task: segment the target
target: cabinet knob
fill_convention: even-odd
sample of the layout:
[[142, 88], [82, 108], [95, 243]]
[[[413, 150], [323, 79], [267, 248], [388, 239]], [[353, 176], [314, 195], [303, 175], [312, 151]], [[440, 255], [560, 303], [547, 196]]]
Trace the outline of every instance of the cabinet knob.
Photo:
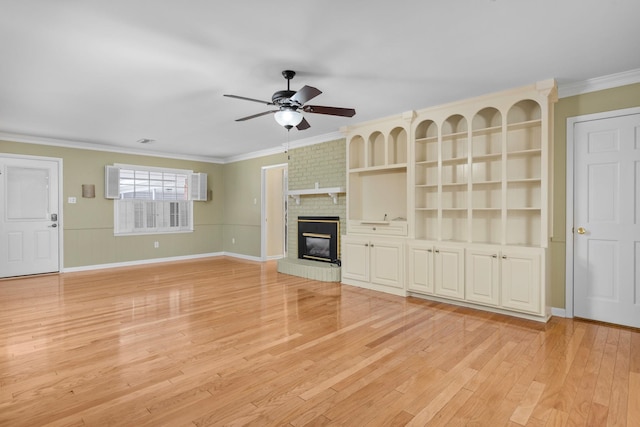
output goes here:
[[372, 244], [370, 244], [370, 247], [374, 247], [374, 245]]
[[376, 231], [376, 227], [371, 228], [374, 230], [372, 231]]
[[365, 247], [368, 247], [370, 245], [367, 243], [365, 243]]
[[493, 258], [497, 258], [497, 254], [493, 254], [492, 257]]
[[507, 256], [506, 255], [502, 255], [502, 259], [507, 259]]
[[427, 249], [427, 252], [431, 253], [434, 251], [431, 249]]
[[439, 249], [435, 249], [435, 253], [440, 253], [440, 250]]

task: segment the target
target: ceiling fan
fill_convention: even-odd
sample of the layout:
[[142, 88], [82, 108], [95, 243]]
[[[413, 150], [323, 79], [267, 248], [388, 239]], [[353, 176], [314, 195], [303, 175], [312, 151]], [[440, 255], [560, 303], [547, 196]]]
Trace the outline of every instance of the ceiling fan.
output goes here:
[[311, 105], [304, 105], [304, 104], [322, 93], [318, 88], [304, 85], [299, 91], [294, 91], [290, 89], [290, 80], [296, 75], [295, 71], [289, 70], [285, 70], [281, 73], [287, 81], [287, 89], [275, 92], [270, 102], [257, 99], [234, 95], [226, 94], [223, 96], [261, 103], [267, 105], [279, 107], [277, 109], [263, 112], [238, 119], [235, 121], [244, 121], [265, 115], [274, 113], [274, 117], [279, 124], [289, 130], [295, 126], [299, 130], [308, 129], [310, 125], [299, 110], [310, 113], [330, 115], [347, 117], [351, 117], [355, 115], [355, 110], [351, 108], [345, 108]]

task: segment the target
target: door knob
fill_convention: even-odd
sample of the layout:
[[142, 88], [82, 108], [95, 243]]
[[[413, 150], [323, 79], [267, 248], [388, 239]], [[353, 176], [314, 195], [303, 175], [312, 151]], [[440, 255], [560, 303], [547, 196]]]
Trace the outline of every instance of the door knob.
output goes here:
[[577, 233], [582, 235], [586, 233], [586, 229], [582, 227], [580, 227], [577, 229]]

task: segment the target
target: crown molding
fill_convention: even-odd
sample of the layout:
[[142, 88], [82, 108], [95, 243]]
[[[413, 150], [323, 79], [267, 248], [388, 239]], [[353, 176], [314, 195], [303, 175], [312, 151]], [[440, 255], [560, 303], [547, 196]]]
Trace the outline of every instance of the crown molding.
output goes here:
[[40, 137], [28, 135], [0, 132], [0, 140], [23, 143], [35, 144], [87, 150], [95, 151], [112, 152], [126, 154], [140, 155], [144, 156], [166, 158], [219, 164], [224, 163], [224, 159], [212, 157], [187, 155], [183, 154], [162, 152], [111, 146], [107, 145], [69, 140]]
[[637, 69], [594, 78], [579, 82], [563, 84], [558, 83], [558, 98], [564, 98], [617, 87], [631, 84], [640, 83], [640, 69]]
[[226, 164], [246, 160], [263, 157], [276, 154], [284, 153], [287, 149], [283, 146], [279, 146], [266, 149], [238, 155], [228, 157], [223, 159], [222, 163]]
[[28, 135], [0, 132], [0, 140], [12, 142], [35, 144], [87, 150], [139, 155], [201, 162], [219, 164], [225, 164], [245, 160], [253, 159], [286, 152], [287, 148], [292, 149], [321, 143], [335, 140], [345, 137], [342, 133], [336, 131], [331, 133], [316, 136], [293, 141], [288, 144], [284, 143], [280, 146], [225, 158], [220, 158], [201, 156], [196, 156], [174, 153], [170, 153], [110, 146], [108, 145], [52, 138], [48, 138]]

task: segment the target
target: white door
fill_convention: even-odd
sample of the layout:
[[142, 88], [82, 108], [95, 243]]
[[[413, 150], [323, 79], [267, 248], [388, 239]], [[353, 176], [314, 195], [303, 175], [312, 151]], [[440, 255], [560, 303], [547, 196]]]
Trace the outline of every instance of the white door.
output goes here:
[[0, 277], [18, 276], [59, 271], [59, 233], [58, 222], [59, 210], [58, 187], [59, 182], [58, 161], [0, 156]]
[[623, 116], [576, 123], [574, 127], [574, 148], [575, 152], [574, 175], [574, 220], [573, 224], [574, 266], [574, 316], [636, 327], [640, 327], [640, 113]]

